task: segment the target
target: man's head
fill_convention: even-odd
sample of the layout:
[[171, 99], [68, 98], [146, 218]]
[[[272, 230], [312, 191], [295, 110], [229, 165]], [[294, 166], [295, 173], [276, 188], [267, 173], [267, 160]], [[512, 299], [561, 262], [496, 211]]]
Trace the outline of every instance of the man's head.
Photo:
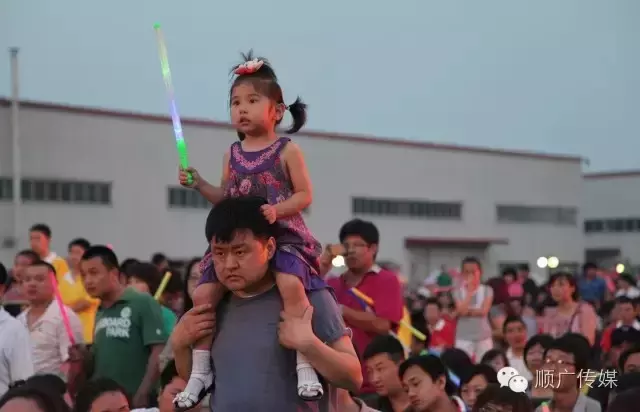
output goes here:
[[611, 334], [611, 348], [608, 355], [608, 359], [611, 365], [614, 366], [618, 365], [620, 355], [624, 352], [632, 347], [637, 343], [640, 342], [640, 331], [630, 326], [623, 326], [615, 329]]
[[40, 258], [34, 251], [30, 250], [22, 250], [16, 254], [14, 260], [14, 264], [12, 270], [12, 276], [16, 281], [21, 282], [23, 273], [25, 269]]
[[231, 291], [249, 293], [259, 286], [268, 270], [270, 259], [274, 256], [276, 249], [277, 226], [269, 223], [262, 214], [261, 207], [267, 203], [264, 199], [257, 197], [226, 198], [216, 205], [211, 211], [207, 219], [205, 232], [207, 240], [210, 243], [214, 268], [220, 282]]
[[596, 277], [598, 268], [596, 264], [589, 262], [588, 262], [583, 265], [583, 274], [588, 278], [592, 279]]
[[33, 251], [37, 253], [40, 258], [45, 258], [49, 254], [50, 250], [50, 243], [52, 235], [51, 229], [47, 224], [39, 223], [32, 226], [29, 231], [30, 239], [30, 246]]
[[553, 372], [554, 392], [564, 392], [573, 391], [578, 389], [580, 383], [579, 379], [580, 371], [588, 369], [589, 354], [588, 343], [585, 348], [571, 336], [565, 335], [552, 342], [545, 352], [545, 359], [543, 369]]
[[631, 325], [636, 319], [637, 314], [636, 305], [633, 299], [626, 296], [621, 296], [616, 299], [615, 308], [616, 314], [619, 320], [625, 325]]
[[[158, 404], [159, 412], [173, 412], [174, 410], [173, 401], [178, 393], [182, 392], [186, 388], [187, 382], [178, 375], [175, 363], [172, 359], [165, 367], [161, 374], [160, 381], [161, 387], [161, 391], [158, 397]], [[193, 411], [199, 410], [194, 406]]]
[[635, 343], [635, 345], [631, 347], [622, 353], [619, 358], [618, 368], [621, 374], [627, 373], [640, 372], [640, 343]]
[[523, 320], [519, 317], [514, 316], [510, 316], [506, 318], [503, 324], [503, 331], [504, 337], [509, 347], [514, 349], [523, 350], [527, 342], [527, 331], [526, 326]]
[[462, 260], [461, 266], [461, 270], [464, 281], [468, 284], [479, 284], [481, 279], [482, 273], [482, 269], [480, 261], [474, 257], [467, 257]]
[[38, 260], [27, 267], [23, 274], [22, 287], [25, 297], [31, 304], [44, 303], [50, 301], [54, 296], [54, 286], [52, 283], [52, 279], [57, 283], [55, 268], [50, 264], [42, 260]]
[[346, 260], [347, 267], [353, 272], [359, 272], [368, 271], [374, 264], [378, 252], [379, 234], [377, 227], [371, 222], [358, 219], [353, 219], [342, 226], [339, 233], [339, 239], [347, 251]]
[[408, 394], [411, 404], [415, 410], [421, 412], [430, 410], [435, 403], [443, 398], [448, 396], [447, 391], [448, 387], [446, 369], [444, 364], [441, 359], [432, 355], [416, 356], [410, 358], [400, 365], [399, 374], [405, 389]]
[[82, 238], [76, 238], [69, 243], [68, 248], [68, 262], [72, 268], [78, 268], [83, 255], [90, 247], [90, 243], [86, 239]]
[[442, 306], [440, 302], [437, 298], [427, 298], [424, 308], [424, 317], [429, 325], [433, 326], [441, 319], [442, 315]]
[[82, 257], [80, 265], [83, 282], [85, 288], [92, 297], [101, 298], [110, 294], [122, 287], [120, 280], [120, 272], [117, 258], [115, 254], [109, 247], [101, 245], [96, 245], [89, 248]]
[[387, 335], [374, 338], [364, 351], [363, 356], [369, 381], [371, 382], [379, 396], [391, 396], [403, 390], [398, 371], [399, 366], [405, 359], [405, 355], [403, 346], [396, 338]]
[[151, 261], [151, 263], [156, 266], [159, 271], [163, 273], [167, 270], [169, 269], [169, 261], [167, 257], [162, 253], [156, 253], [152, 256]]
[[157, 268], [158, 267], [151, 263], [141, 262], [133, 266], [128, 277], [128, 284], [139, 292], [154, 295], [159, 287], [162, 280], [162, 276]]

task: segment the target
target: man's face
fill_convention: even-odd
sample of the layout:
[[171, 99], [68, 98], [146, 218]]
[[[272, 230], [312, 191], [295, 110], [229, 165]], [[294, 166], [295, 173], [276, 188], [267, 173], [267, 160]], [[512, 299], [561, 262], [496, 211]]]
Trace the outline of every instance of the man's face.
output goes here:
[[50, 271], [49, 267], [42, 265], [29, 266], [24, 272], [22, 284], [23, 292], [26, 298], [30, 302], [41, 302], [52, 299], [54, 294]]
[[629, 373], [640, 372], [640, 352], [630, 354], [623, 365], [623, 373]]
[[68, 259], [69, 265], [73, 268], [77, 268], [85, 251], [86, 250], [82, 247], [77, 245], [73, 245], [69, 248], [68, 253]]
[[264, 240], [256, 238], [250, 230], [238, 230], [229, 243], [220, 243], [213, 239], [211, 245], [214, 268], [220, 282], [231, 291], [242, 291], [249, 290], [264, 277], [268, 270], [269, 262], [275, 251], [275, 238]]
[[474, 262], [468, 262], [462, 265], [462, 274], [464, 281], [468, 284], [474, 284], [479, 283], [482, 273], [480, 268], [478, 264]]
[[560, 391], [565, 391], [576, 385], [576, 377], [575, 360], [573, 354], [568, 353], [555, 349], [551, 349], [547, 351], [545, 361], [543, 368], [545, 370], [553, 371], [553, 376], [554, 388]]
[[406, 370], [402, 380], [404, 388], [408, 395], [412, 406], [418, 412], [423, 412], [429, 410], [438, 396], [443, 393], [446, 382], [444, 378], [439, 378], [434, 382], [430, 376], [418, 366], [411, 366]]
[[43, 257], [49, 252], [49, 245], [50, 239], [44, 234], [38, 231], [30, 231], [30, 246], [32, 250], [40, 256]]
[[365, 361], [366, 371], [369, 380], [375, 388], [376, 392], [379, 396], [388, 396], [403, 390], [401, 382], [398, 373], [398, 363], [393, 360], [387, 353], [382, 353], [373, 356]]
[[[187, 382], [181, 378], [176, 376], [163, 388], [158, 398], [158, 407], [160, 412], [174, 412], [173, 400], [174, 400], [178, 393], [182, 392], [186, 387]], [[197, 406], [192, 409], [197, 410], [198, 406]]]
[[524, 324], [518, 321], [507, 323], [505, 330], [505, 339], [510, 348], [522, 349], [526, 345], [527, 337], [527, 332]]
[[595, 278], [597, 274], [597, 268], [587, 268], [585, 272], [585, 276], [589, 278]]
[[377, 249], [377, 245], [370, 245], [361, 237], [357, 235], [353, 235], [345, 238], [343, 242], [343, 245], [347, 253], [346, 256], [346, 265], [350, 270], [359, 271], [368, 269], [373, 265]]
[[27, 267], [33, 263], [33, 260], [29, 256], [21, 255], [17, 255], [14, 260], [14, 264], [12, 272], [12, 276], [14, 277], [16, 281], [22, 281], [22, 277], [24, 272]]
[[119, 270], [116, 268], [109, 270], [104, 264], [100, 257], [94, 257], [90, 259], [81, 261], [80, 265], [83, 284], [87, 292], [94, 298], [101, 298], [113, 290], [113, 286], [119, 282]]
[[620, 303], [616, 305], [617, 307], [617, 312], [616, 314], [620, 320], [626, 324], [631, 324], [635, 320], [636, 314], [634, 306], [632, 303]]

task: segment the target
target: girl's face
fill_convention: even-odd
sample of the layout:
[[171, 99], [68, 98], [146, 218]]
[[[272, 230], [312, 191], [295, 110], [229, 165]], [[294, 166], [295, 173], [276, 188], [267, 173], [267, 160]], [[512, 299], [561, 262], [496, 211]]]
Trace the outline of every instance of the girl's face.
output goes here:
[[544, 349], [541, 345], [537, 344], [530, 348], [526, 355], [525, 362], [529, 370], [534, 371], [540, 370], [542, 368], [543, 364]]
[[489, 360], [487, 364], [493, 368], [496, 372], [496, 373], [501, 369], [507, 366], [502, 356], [495, 356], [493, 359]]
[[187, 292], [190, 298], [192, 298], [194, 291], [198, 284], [202, 275], [201, 275], [199, 262], [193, 265], [190, 271], [187, 275]]
[[251, 83], [247, 82], [243, 82], [238, 84], [233, 88], [231, 96], [231, 119], [233, 124], [238, 131], [250, 135], [259, 135], [274, 130], [276, 123], [283, 118], [284, 110], [284, 104], [276, 104], [267, 97], [257, 91]]
[[571, 284], [566, 278], [560, 277], [555, 280], [550, 286], [550, 292], [553, 299], [557, 302], [565, 302], [572, 299], [572, 296], [575, 291], [575, 287], [571, 285]]
[[464, 280], [466, 284], [474, 285], [479, 283], [481, 275], [481, 271], [479, 266], [475, 262], [465, 263], [462, 267], [462, 275]]
[[462, 399], [469, 408], [473, 408], [478, 395], [488, 386], [488, 383], [484, 376], [480, 375], [475, 375], [467, 384], [463, 385], [460, 394]]

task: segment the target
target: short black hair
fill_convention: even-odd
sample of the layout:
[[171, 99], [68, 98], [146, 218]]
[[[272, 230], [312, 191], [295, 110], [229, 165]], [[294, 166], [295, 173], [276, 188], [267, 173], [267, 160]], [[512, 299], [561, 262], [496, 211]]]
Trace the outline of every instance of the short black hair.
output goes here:
[[619, 305], [626, 304], [631, 304], [632, 306], [636, 306], [635, 305], [634, 299], [631, 298], [627, 296], [623, 295], [624, 296], [620, 296], [615, 299], [615, 303], [616, 305], [621, 304]]
[[502, 273], [502, 277], [509, 276], [513, 276], [515, 279], [517, 276], [517, 272], [515, 268], [511, 267], [506, 267], [508, 268], [503, 269]]
[[122, 273], [128, 278], [131, 274], [131, 269], [137, 264], [141, 262], [137, 259], [133, 258], [127, 258], [121, 262], [119, 270]]
[[482, 266], [478, 258], [477, 258], [473, 256], [468, 256], [463, 259], [461, 263], [461, 266], [464, 266], [466, 264], [473, 264], [477, 265], [480, 270], [482, 270]]
[[574, 356], [574, 365], [576, 371], [585, 370], [589, 368], [590, 352], [588, 346], [587, 348], [582, 344], [573, 336], [567, 334], [555, 339], [545, 351], [545, 358], [550, 350], [557, 350]]
[[91, 407], [94, 401], [105, 393], [117, 392], [122, 393], [126, 397], [129, 404], [130, 404], [130, 396], [123, 387], [112, 379], [104, 378], [99, 378], [88, 382], [80, 389], [75, 399], [74, 412], [86, 412], [91, 410]]
[[632, 327], [621, 326], [621, 327], [614, 329], [611, 335], [611, 345], [614, 347], [620, 346], [626, 343], [634, 344], [640, 341], [640, 331]]
[[440, 358], [444, 365], [454, 374], [458, 377], [463, 374], [465, 370], [467, 370], [472, 367], [474, 363], [472, 361], [468, 354], [462, 350], [458, 348], [449, 348], [444, 350], [440, 356]]
[[218, 242], [225, 243], [231, 242], [235, 234], [239, 230], [250, 230], [256, 238], [265, 240], [273, 237], [277, 237], [277, 226], [268, 222], [265, 218], [261, 210], [262, 206], [269, 203], [263, 198], [252, 196], [234, 197], [224, 199], [212, 208], [207, 218], [205, 232], [206, 238], [209, 243], [214, 240]]
[[522, 318], [518, 316], [512, 315], [507, 316], [507, 317], [503, 323], [503, 333], [505, 333], [507, 329], [507, 326], [512, 323], [519, 323], [525, 327], [526, 330], [526, 325]]
[[151, 259], [151, 263], [155, 265], [158, 265], [163, 262], [168, 261], [168, 260], [167, 256], [162, 253], [156, 253], [152, 255]]
[[30, 400], [37, 404], [41, 410], [51, 412], [69, 412], [69, 408], [64, 399], [60, 394], [56, 393], [55, 389], [50, 389], [44, 388], [40, 385], [35, 385], [24, 383], [22, 385], [11, 388], [0, 398], [0, 409], [12, 400], [21, 398]]
[[85, 251], [90, 248], [91, 244], [90, 243], [87, 239], [83, 238], [77, 238], [68, 243], [68, 249], [70, 249], [75, 246], [82, 248]]
[[401, 380], [409, 368], [413, 366], [416, 366], [423, 370], [428, 375], [429, 375], [434, 382], [439, 378], [444, 377], [446, 381], [445, 390], [447, 394], [451, 395], [455, 391], [455, 387], [450, 381], [447, 374], [447, 368], [441, 359], [433, 355], [421, 355], [417, 356], [413, 356], [404, 361], [399, 368], [399, 376]]
[[81, 260], [89, 260], [95, 258], [100, 258], [103, 264], [108, 270], [119, 269], [118, 260], [116, 254], [109, 247], [102, 245], [95, 245], [87, 249], [83, 255]]
[[583, 264], [582, 270], [585, 271], [592, 269], [598, 269], [598, 267], [595, 263], [591, 262], [587, 262]]
[[156, 292], [162, 280], [162, 275], [158, 269], [154, 264], [145, 262], [141, 262], [132, 266], [129, 273], [128, 278], [134, 277], [146, 283], [148, 288], [151, 295], [155, 295]]
[[349, 236], [359, 236], [369, 245], [379, 244], [380, 237], [378, 229], [373, 222], [357, 219], [353, 219], [343, 224], [339, 232], [339, 239], [341, 243]]
[[37, 232], [41, 233], [47, 237], [47, 238], [51, 238], [52, 236], [52, 232], [49, 226], [43, 223], [38, 223], [33, 225], [32, 225], [29, 231], [30, 232]]
[[41, 259], [38, 259], [30, 264], [30, 266], [42, 266], [47, 267], [50, 272], [57, 276], [57, 273], [55, 268], [53, 265], [46, 261]]
[[9, 279], [8, 272], [5, 266], [0, 262], [0, 286], [3, 286], [7, 284]]
[[501, 387], [497, 384], [490, 384], [479, 394], [472, 410], [474, 412], [483, 410], [488, 404], [492, 404], [496, 406], [502, 407], [506, 410], [521, 412], [533, 412], [534, 408], [528, 396], [524, 393], [512, 391], [508, 386]]
[[66, 384], [64, 380], [60, 377], [56, 375], [52, 374], [42, 374], [38, 375], [34, 375], [26, 380], [25, 385], [32, 385], [48, 390], [52, 391], [62, 396], [66, 395], [67, 389]]
[[494, 383], [498, 383], [496, 371], [490, 366], [485, 364], [478, 364], [473, 366], [460, 375], [460, 386], [468, 384], [474, 377], [479, 375], [484, 377], [488, 384]]
[[543, 349], [543, 353], [547, 351], [545, 350], [550, 347], [554, 340], [552, 336], [548, 334], [536, 334], [531, 337], [527, 342], [524, 348], [523, 354], [523, 358], [526, 364], [527, 353], [534, 347], [540, 345]]
[[392, 361], [397, 362], [405, 361], [405, 354], [404, 349], [399, 340], [392, 336], [388, 335], [381, 335], [375, 337], [366, 347], [363, 353], [363, 358], [365, 361], [379, 354], [387, 354]]
[[160, 385], [163, 390], [174, 378], [179, 376], [175, 362], [172, 358], [166, 365], [162, 371], [160, 377]]
[[640, 353], [640, 343], [635, 343], [635, 345], [631, 347], [622, 353], [619, 358], [618, 365], [618, 367], [621, 374], [624, 369], [624, 366], [628, 359], [631, 355]]
[[37, 253], [32, 250], [28, 249], [26, 249], [21, 251], [16, 254], [16, 257], [21, 256], [26, 257], [32, 260], [33, 261], [39, 260], [40, 258]]
[[430, 297], [425, 300], [425, 305], [424, 303], [425, 308], [430, 305], [434, 305], [438, 307], [439, 310], [442, 310], [442, 305], [438, 298], [434, 297]]
[[633, 372], [629, 373], [621, 373], [617, 378], [616, 384], [612, 388], [615, 393], [621, 393], [631, 389], [640, 388], [640, 372]]
[[522, 263], [517, 265], [517, 270], [520, 271], [524, 271], [529, 272], [530, 270], [530, 265], [527, 263]]

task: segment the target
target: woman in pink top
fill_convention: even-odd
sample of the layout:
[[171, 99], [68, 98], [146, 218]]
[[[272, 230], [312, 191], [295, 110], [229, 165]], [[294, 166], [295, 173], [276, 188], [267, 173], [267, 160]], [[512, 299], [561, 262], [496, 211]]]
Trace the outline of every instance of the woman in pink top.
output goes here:
[[594, 309], [590, 304], [580, 301], [578, 296], [576, 280], [571, 274], [564, 272], [559, 272], [554, 274], [550, 277], [549, 286], [550, 295], [557, 306], [547, 307], [541, 319], [541, 331], [556, 338], [570, 332], [581, 334], [586, 337], [590, 344], [594, 346], [597, 324], [597, 316]]

